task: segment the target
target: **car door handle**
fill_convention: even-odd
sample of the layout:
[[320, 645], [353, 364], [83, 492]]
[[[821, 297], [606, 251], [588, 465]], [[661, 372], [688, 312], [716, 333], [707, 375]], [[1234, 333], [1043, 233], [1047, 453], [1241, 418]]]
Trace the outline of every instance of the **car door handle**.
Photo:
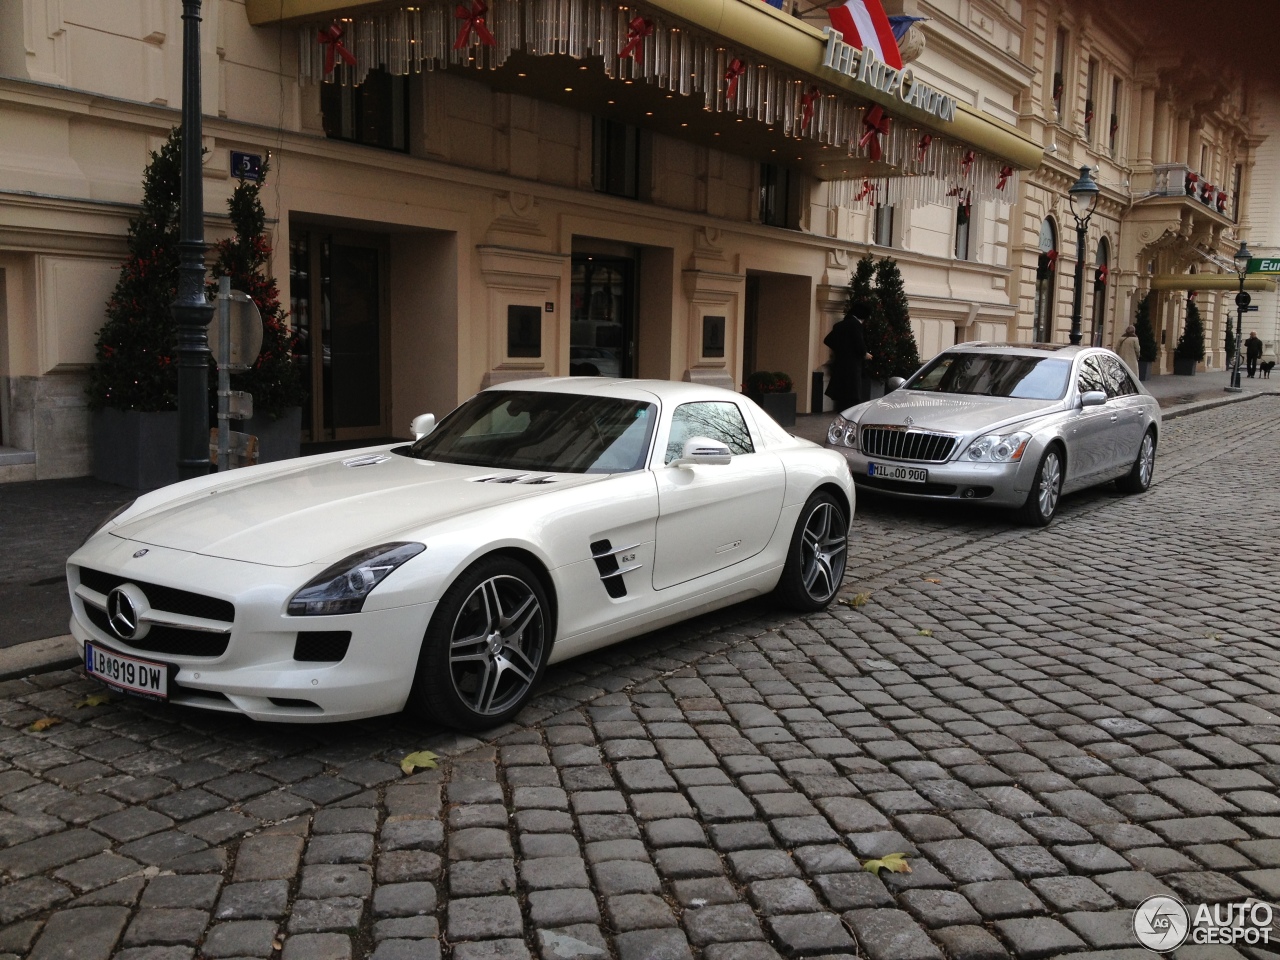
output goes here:
[[1112, 414], [1110, 418], [1111, 422], [1115, 422], [1119, 419], [1118, 414]]

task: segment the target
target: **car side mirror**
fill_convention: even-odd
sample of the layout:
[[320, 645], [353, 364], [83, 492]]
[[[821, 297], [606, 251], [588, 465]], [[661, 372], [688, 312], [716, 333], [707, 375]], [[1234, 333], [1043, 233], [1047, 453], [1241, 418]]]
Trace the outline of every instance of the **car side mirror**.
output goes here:
[[892, 377], [885, 380], [885, 393], [894, 391], [900, 388], [905, 384], [906, 380], [901, 377]]
[[1085, 407], [1100, 406], [1106, 403], [1107, 397], [1105, 392], [1097, 390], [1083, 392], [1081, 399], [1081, 406]]
[[726, 465], [731, 462], [732, 456], [730, 449], [724, 443], [704, 437], [694, 437], [687, 440], [684, 444], [681, 457], [672, 462], [671, 466], [684, 467], [690, 467], [698, 465]]
[[426, 413], [414, 418], [411, 424], [411, 428], [415, 441], [420, 439], [428, 435], [435, 429], [436, 423], [434, 415], [430, 413]]

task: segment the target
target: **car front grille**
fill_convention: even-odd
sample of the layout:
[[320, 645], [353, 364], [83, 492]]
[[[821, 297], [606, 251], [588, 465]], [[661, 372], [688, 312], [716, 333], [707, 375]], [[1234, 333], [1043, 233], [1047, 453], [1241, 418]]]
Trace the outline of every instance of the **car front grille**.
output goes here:
[[80, 583], [106, 597], [114, 588], [126, 583], [132, 583], [143, 592], [152, 608], [180, 615], [228, 623], [234, 622], [235, 608], [231, 602], [178, 589], [162, 586], [82, 567], [80, 571]]
[[83, 603], [86, 615], [93, 625], [117, 643], [123, 643], [134, 649], [160, 654], [187, 657], [219, 657], [225, 653], [230, 639], [229, 634], [212, 633], [153, 623], [145, 636], [124, 641], [118, 640], [110, 625], [107, 612], [88, 603]]
[[861, 431], [861, 448], [864, 454], [904, 461], [938, 463], [946, 462], [954, 451], [957, 441], [955, 437], [947, 435], [888, 426], [864, 426]]

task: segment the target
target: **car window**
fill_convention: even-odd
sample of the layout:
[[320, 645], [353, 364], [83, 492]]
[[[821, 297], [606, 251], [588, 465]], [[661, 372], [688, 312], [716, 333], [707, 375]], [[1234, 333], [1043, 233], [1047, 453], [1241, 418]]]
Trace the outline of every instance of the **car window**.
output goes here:
[[1096, 356], [1091, 355], [1084, 358], [1080, 364], [1077, 382], [1077, 389], [1082, 394], [1093, 391], [1107, 392], [1107, 385], [1100, 365]]
[[703, 437], [719, 441], [727, 445], [733, 455], [752, 453], [754, 449], [748, 428], [738, 406], [730, 401], [688, 403], [678, 406], [673, 413], [672, 422], [664, 463], [668, 464], [681, 456], [685, 442], [693, 437]]
[[1109, 397], [1120, 397], [1136, 395], [1138, 391], [1127, 369], [1121, 361], [1114, 357], [1103, 355], [1101, 359]]
[[937, 356], [905, 385], [905, 389], [957, 394], [1044, 400], [1059, 400], [1065, 392], [1070, 373], [1070, 362], [1057, 358], [949, 351]]

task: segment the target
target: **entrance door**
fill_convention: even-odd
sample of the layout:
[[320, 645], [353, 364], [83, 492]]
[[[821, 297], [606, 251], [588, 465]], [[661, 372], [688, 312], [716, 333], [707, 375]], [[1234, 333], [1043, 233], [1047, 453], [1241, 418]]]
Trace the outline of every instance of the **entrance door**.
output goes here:
[[635, 333], [634, 329], [636, 260], [626, 257], [574, 254], [572, 262], [570, 345], [570, 374], [612, 377], [631, 377], [635, 375]]
[[303, 406], [302, 429], [304, 442], [373, 438], [387, 436], [386, 317], [386, 249], [377, 238], [293, 225], [291, 242], [291, 308], [298, 339], [295, 355], [311, 388], [309, 401]]

